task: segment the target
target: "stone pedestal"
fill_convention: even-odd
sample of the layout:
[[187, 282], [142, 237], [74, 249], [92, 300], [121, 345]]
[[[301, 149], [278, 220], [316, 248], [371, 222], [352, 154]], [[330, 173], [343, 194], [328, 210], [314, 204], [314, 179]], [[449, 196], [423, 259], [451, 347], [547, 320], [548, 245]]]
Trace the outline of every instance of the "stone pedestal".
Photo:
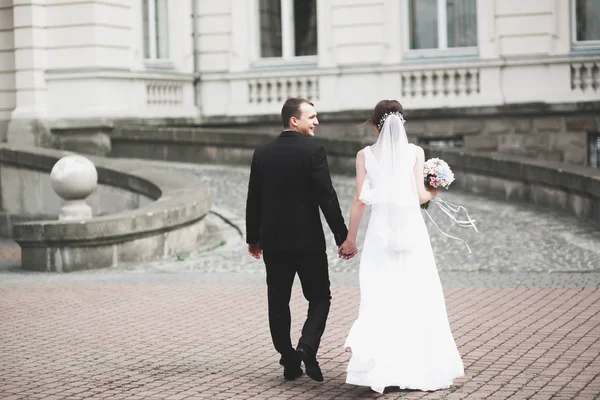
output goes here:
[[92, 218], [92, 208], [87, 204], [85, 200], [66, 200], [59, 213], [59, 220], [68, 220], [87, 219]]
[[51, 147], [52, 141], [50, 132], [46, 124], [40, 120], [32, 119], [13, 119], [8, 123], [7, 134], [7, 142], [13, 145], [24, 146]]

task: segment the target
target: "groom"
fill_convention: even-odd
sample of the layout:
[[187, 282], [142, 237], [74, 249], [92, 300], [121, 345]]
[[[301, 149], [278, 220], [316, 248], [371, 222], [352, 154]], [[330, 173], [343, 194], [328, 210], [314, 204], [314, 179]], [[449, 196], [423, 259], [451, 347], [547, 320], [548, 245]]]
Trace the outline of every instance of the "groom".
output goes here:
[[[319, 213], [320, 207], [339, 247], [345, 241], [348, 232], [341, 212], [336, 193], [332, 185], [325, 151], [323, 147], [310, 140], [318, 123], [317, 114], [313, 104], [307, 100], [299, 98], [290, 98], [284, 103], [281, 113], [284, 130], [278, 138], [254, 152], [251, 168], [246, 209], [246, 238], [250, 255], [258, 259], [263, 251], [267, 278], [269, 324], [274, 347], [280, 354], [286, 380], [294, 380], [302, 375], [301, 362], [305, 365], [307, 376], [320, 382], [323, 378], [316, 356], [329, 312], [331, 295], [325, 239]], [[289, 304], [293, 282], [296, 272], [300, 279], [304, 296], [309, 302], [308, 313], [297, 348], [293, 348], [290, 337], [291, 319]]]

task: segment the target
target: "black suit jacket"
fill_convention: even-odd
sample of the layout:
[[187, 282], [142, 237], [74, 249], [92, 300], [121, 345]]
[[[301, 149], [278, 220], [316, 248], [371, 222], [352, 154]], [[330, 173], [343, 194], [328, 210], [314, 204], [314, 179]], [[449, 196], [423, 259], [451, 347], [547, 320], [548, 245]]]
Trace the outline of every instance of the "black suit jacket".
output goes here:
[[326, 247], [319, 211], [320, 207], [339, 247], [347, 237], [347, 231], [336, 194], [332, 184], [324, 147], [294, 131], [285, 130], [278, 138], [254, 152], [249, 183], [246, 211], [246, 241], [250, 244], [260, 243], [261, 248], [267, 250], [308, 251], [324, 251]]

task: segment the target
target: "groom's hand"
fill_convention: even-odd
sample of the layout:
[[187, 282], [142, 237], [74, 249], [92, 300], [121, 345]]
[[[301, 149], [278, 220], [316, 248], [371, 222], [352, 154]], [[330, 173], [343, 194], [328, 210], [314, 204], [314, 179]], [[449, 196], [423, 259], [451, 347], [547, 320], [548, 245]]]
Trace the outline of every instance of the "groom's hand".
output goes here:
[[338, 252], [338, 257], [347, 260], [351, 259], [353, 256], [357, 254], [357, 249], [354, 241], [348, 239], [339, 247]]
[[248, 253], [253, 257], [256, 259], [260, 259], [261, 255], [261, 251], [260, 244], [258, 243], [254, 244], [248, 244]]

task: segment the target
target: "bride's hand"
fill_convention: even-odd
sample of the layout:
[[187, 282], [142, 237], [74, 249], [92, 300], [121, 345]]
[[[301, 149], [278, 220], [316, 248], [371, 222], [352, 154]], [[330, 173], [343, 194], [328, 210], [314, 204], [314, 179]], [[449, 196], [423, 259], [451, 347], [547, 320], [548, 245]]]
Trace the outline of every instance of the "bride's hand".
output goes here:
[[434, 198], [438, 195], [439, 189], [440, 188], [435, 188], [431, 186], [427, 185], [426, 186], [426, 190], [428, 190], [431, 194], [432, 198]]
[[338, 257], [347, 260], [351, 259], [353, 256], [357, 254], [357, 249], [354, 241], [348, 239], [339, 247], [338, 252]]

